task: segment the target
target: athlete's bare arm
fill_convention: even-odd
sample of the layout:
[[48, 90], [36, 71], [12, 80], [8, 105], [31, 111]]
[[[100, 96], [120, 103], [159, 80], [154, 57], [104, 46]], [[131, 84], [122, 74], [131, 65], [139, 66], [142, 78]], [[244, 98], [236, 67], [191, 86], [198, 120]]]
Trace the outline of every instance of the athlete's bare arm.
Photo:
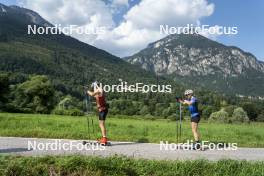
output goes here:
[[88, 90], [87, 92], [90, 96], [94, 97], [98, 95], [99, 96], [103, 95], [102, 94], [102, 89], [101, 88], [97, 88], [94, 92]]
[[94, 96], [102, 94], [100, 92], [100, 91], [97, 90], [93, 92], [88, 90], [87, 92], [90, 96], [94, 97]]
[[184, 104], [191, 105], [192, 103], [192, 101], [185, 100], [181, 102]]

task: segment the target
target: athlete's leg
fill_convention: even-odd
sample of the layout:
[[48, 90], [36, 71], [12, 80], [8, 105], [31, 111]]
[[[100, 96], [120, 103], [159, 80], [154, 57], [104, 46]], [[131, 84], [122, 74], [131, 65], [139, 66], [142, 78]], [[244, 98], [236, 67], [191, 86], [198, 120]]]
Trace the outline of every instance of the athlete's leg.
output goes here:
[[102, 136], [102, 137], [106, 137], [106, 133], [105, 120], [99, 120], [99, 126], [101, 130]]
[[194, 122], [191, 122], [191, 126], [194, 138], [196, 142], [199, 141], [200, 137], [200, 135], [198, 131], [198, 123]]

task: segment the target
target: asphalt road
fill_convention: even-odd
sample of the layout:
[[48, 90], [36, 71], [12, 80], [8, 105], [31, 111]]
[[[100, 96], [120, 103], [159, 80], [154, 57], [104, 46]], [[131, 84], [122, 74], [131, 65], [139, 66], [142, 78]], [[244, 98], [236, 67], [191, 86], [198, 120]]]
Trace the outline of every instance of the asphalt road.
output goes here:
[[177, 145], [171, 145], [166, 151], [164, 145], [162, 148], [160, 144], [146, 143], [122, 142], [116, 142], [112, 141], [110, 146], [103, 147], [94, 142], [83, 145], [81, 140], [54, 139], [34, 138], [6, 137], [0, 137], [0, 155], [14, 155], [33, 156], [56, 155], [71, 155], [76, 154], [94, 156], [103, 156], [122, 155], [135, 158], [140, 158], [162, 160], [183, 160], [206, 159], [215, 161], [221, 159], [251, 160], [260, 160], [264, 161], [264, 148], [239, 148], [236, 150], [212, 150], [206, 147], [204, 150], [176, 149], [175, 146]]

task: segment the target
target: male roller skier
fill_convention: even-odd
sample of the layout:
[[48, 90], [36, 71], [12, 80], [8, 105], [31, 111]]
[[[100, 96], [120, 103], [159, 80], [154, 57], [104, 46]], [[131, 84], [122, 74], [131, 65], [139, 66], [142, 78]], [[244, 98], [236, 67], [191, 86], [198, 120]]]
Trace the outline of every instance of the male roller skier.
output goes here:
[[101, 130], [102, 136], [102, 137], [103, 138], [99, 139], [99, 143], [105, 145], [107, 144], [106, 130], [105, 123], [106, 117], [108, 113], [108, 108], [107, 106], [105, 94], [103, 90], [99, 85], [97, 81], [95, 81], [91, 86], [94, 90], [93, 92], [88, 90], [87, 92], [90, 96], [95, 97], [96, 101], [97, 109], [98, 107], [99, 122], [99, 126]]

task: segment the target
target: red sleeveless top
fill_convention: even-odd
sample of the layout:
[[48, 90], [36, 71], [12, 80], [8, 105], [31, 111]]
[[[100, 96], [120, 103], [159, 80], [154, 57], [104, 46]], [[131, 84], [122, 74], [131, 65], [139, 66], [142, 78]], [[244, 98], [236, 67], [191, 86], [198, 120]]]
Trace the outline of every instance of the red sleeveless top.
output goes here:
[[96, 101], [97, 107], [99, 112], [103, 111], [107, 109], [106, 105], [106, 101], [104, 93], [102, 96], [96, 96], [95, 99], [96, 97]]

